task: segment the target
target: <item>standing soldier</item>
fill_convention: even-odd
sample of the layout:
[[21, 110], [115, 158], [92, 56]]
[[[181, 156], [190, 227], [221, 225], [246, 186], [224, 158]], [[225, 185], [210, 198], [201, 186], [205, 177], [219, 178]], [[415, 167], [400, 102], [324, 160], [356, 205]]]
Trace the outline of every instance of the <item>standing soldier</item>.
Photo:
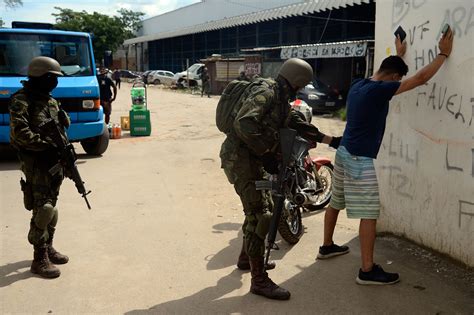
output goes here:
[[201, 75], [202, 84], [201, 97], [203, 97], [203, 94], [206, 93], [209, 99], [210, 97], [210, 78], [207, 67], [205, 67], [202, 72]]
[[[112, 79], [107, 76], [108, 70], [104, 67], [99, 68], [99, 74], [97, 77], [99, 85], [100, 93], [100, 103], [103, 108], [105, 117], [105, 123], [108, 124], [110, 120], [110, 117], [112, 109], [112, 103], [115, 99], [117, 94], [117, 88]], [[112, 87], [113, 93], [111, 90]]]
[[60, 127], [62, 137], [67, 138], [64, 128], [69, 128], [70, 121], [65, 111], [59, 108], [58, 102], [50, 96], [50, 92], [58, 85], [58, 76], [62, 76], [60, 65], [56, 60], [48, 57], [35, 57], [28, 66], [28, 80], [23, 82], [24, 87], [11, 97], [10, 112], [11, 144], [18, 152], [21, 168], [27, 180], [20, 180], [24, 196], [25, 209], [33, 211], [27, 240], [34, 246], [34, 259], [31, 266], [31, 272], [46, 278], [55, 278], [60, 276], [60, 270], [53, 264], [64, 264], [68, 262], [68, 257], [57, 252], [53, 246], [53, 239], [58, 219], [58, 211], [56, 204], [60, 187], [64, 177], [62, 168], [52, 176], [48, 170], [59, 162], [59, 155], [48, 134], [43, 134], [40, 129], [41, 123], [52, 118]]
[[305, 120], [299, 113], [291, 109], [288, 101], [295, 98], [297, 91], [307, 85], [313, 78], [313, 70], [307, 62], [297, 58], [293, 58], [286, 61], [280, 69], [276, 80], [258, 78], [247, 86], [240, 99], [241, 104], [230, 131], [221, 147], [220, 155], [223, 169], [229, 181], [233, 185], [243, 204], [245, 219], [243, 226], [244, 241], [237, 265], [241, 269], [250, 269], [252, 278], [250, 291], [254, 294], [261, 295], [271, 299], [286, 300], [290, 298], [290, 292], [274, 283], [269, 277], [265, 269], [274, 269], [274, 264], [264, 267], [265, 239], [267, 235], [272, 214], [272, 202], [268, 193], [256, 190], [255, 181], [264, 179], [265, 171], [271, 174], [278, 174], [279, 134], [279, 128], [289, 127], [296, 130], [303, 137], [310, 141], [329, 144], [332, 148], [337, 148], [341, 138], [327, 136]]

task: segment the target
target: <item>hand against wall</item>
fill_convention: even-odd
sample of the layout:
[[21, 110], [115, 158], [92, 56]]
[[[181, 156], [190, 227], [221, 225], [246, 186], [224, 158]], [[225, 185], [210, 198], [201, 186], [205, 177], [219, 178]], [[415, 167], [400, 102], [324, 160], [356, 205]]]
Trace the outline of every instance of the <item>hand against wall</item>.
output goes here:
[[450, 27], [447, 31], [448, 32], [445, 32], [439, 41], [439, 44], [438, 44], [440, 51], [440, 53], [449, 56], [452, 50], [452, 49], [454, 34]]
[[405, 54], [407, 46], [407, 42], [405, 41], [401, 42], [400, 37], [398, 34], [395, 39], [395, 43], [397, 54], [399, 57], [403, 57]]

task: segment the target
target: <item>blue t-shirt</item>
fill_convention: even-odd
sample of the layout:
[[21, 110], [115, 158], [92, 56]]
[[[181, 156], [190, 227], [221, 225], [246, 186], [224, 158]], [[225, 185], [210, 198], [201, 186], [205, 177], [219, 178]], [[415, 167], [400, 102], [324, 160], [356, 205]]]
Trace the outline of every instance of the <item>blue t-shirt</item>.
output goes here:
[[352, 155], [363, 156], [372, 158], [376, 158], [383, 138], [388, 110], [389, 102], [400, 86], [400, 82], [394, 81], [375, 81], [368, 79], [363, 79], [354, 81], [348, 93], [347, 102], [347, 122], [341, 143]]

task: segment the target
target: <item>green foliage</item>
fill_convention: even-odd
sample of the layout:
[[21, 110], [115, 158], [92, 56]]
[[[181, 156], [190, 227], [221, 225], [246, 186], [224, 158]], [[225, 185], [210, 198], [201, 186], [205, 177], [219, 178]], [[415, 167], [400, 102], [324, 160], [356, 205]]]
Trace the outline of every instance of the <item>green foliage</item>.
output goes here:
[[117, 11], [119, 14], [119, 19], [124, 26], [127, 33], [125, 38], [129, 38], [133, 37], [133, 33], [137, 32], [142, 27], [141, 18], [146, 14], [142, 12], [136, 12], [129, 10], [124, 9], [122, 8]]
[[336, 112], [337, 117], [339, 117], [342, 121], [346, 121], [347, 119], [347, 111], [346, 107], [344, 107], [342, 108]]
[[[3, 0], [4, 6], [7, 8], [13, 9], [15, 8], [23, 5], [23, 1], [21, 0]], [[4, 27], [5, 24], [2, 18], [0, 16], [0, 28]]]
[[78, 12], [66, 8], [54, 7], [60, 12], [51, 14], [56, 18], [55, 29], [92, 33], [93, 37], [94, 54], [98, 60], [104, 56], [105, 51], [109, 50], [113, 52], [127, 39], [133, 37], [133, 32], [141, 29], [141, 17], [145, 14], [140, 12], [135, 12], [123, 9], [118, 10], [119, 16], [115, 16], [111, 17], [107, 15], [96, 12], [90, 14], [85, 11]]
[[9, 8], [14, 8], [18, 6], [22, 6], [23, 5], [23, 1], [21, 0], [5, 0], [3, 1], [6, 7]]

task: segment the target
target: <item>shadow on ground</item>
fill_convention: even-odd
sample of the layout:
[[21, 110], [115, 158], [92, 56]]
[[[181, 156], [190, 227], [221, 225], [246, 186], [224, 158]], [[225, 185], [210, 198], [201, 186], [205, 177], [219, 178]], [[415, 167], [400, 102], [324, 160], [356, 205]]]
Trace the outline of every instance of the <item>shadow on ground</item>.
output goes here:
[[[226, 268], [232, 266], [236, 266], [239, 255], [241, 251], [243, 239], [243, 233], [241, 229], [242, 225], [237, 223], [221, 223], [213, 226], [213, 233], [222, 233], [226, 231], [238, 231], [237, 237], [229, 241], [229, 245], [217, 253], [206, 257], [205, 260], [208, 261], [207, 266], [207, 270], [217, 270]], [[280, 249], [278, 250], [272, 250], [271, 255], [271, 259], [277, 261], [282, 260], [286, 253], [290, 251], [293, 246], [283, 241], [278, 233], [277, 235], [276, 243]]]
[[[417, 246], [402, 240], [387, 236], [377, 239], [375, 260], [386, 270], [401, 273], [401, 283], [390, 286], [361, 286], [354, 283], [359, 266], [359, 239], [354, 237], [347, 245], [352, 249], [349, 254], [326, 260], [318, 260], [306, 267], [297, 266], [301, 271], [279, 285], [290, 290], [292, 294], [291, 301], [273, 301], [248, 293], [241, 296], [225, 296], [242, 288], [242, 277], [249, 277], [249, 274], [236, 269], [220, 279], [216, 279], [216, 285], [204, 289], [189, 296], [158, 304], [148, 309], [130, 311], [125, 314], [229, 314], [233, 313], [246, 314], [265, 314], [269, 313], [288, 314], [342, 313], [361, 314], [379, 313], [390, 314], [415, 313], [422, 314], [468, 313], [472, 311], [474, 294], [468, 280], [456, 278], [451, 278], [449, 269], [446, 273], [433, 269], [433, 260], [422, 255], [414, 256], [411, 251]], [[208, 265], [208, 269], [216, 269], [235, 263], [234, 258], [239, 246], [239, 237], [231, 242], [230, 246], [212, 257]], [[465, 275], [473, 272], [458, 266], [451, 265], [448, 261], [450, 268], [461, 268]], [[277, 274], [279, 266], [269, 274]]]
[[18, 281], [24, 280], [35, 276], [28, 270], [31, 264], [31, 260], [20, 261], [15, 263], [11, 263], [1, 266], [0, 267], [0, 288], [8, 286]]

